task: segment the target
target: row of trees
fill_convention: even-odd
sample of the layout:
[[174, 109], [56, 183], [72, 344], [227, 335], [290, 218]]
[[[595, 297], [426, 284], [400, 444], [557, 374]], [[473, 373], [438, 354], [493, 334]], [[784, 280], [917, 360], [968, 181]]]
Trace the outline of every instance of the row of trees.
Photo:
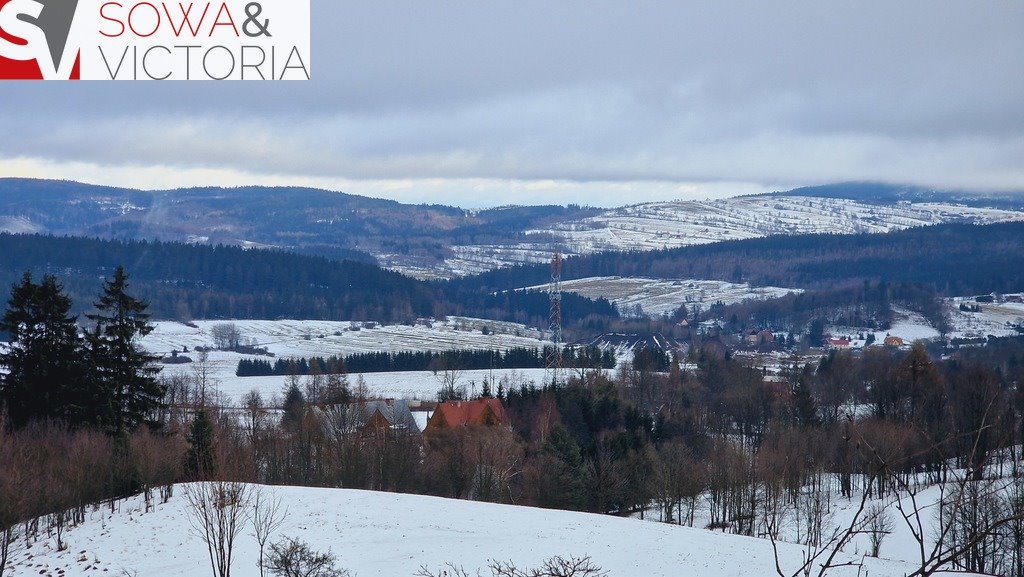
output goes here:
[[[544, 368], [546, 360], [551, 351], [550, 347], [539, 348], [515, 347], [506, 350], [454, 349], [440, 352], [432, 351], [411, 351], [358, 353], [342, 356], [278, 359], [273, 363], [265, 359], [240, 359], [236, 371], [236, 376], [285, 376], [289, 375], [330, 374], [420, 371], [510, 369]], [[598, 368], [610, 369], [615, 367], [614, 351], [592, 347], [564, 347], [562, 357], [564, 367], [590, 369]]]
[[85, 521], [87, 512], [106, 505], [113, 514], [120, 499], [142, 492], [147, 512], [160, 501], [166, 502], [173, 493], [173, 484], [181, 479], [185, 442], [180, 436], [154, 434], [144, 427], [122, 437], [112, 437], [98, 430], [86, 428], [75, 430], [51, 421], [36, 422], [26, 427], [14, 429], [0, 417], [0, 501], [0, 577], [4, 576], [11, 547], [19, 537], [29, 545], [53, 535], [57, 550], [65, 550], [68, 545], [64, 537], [66, 529]]

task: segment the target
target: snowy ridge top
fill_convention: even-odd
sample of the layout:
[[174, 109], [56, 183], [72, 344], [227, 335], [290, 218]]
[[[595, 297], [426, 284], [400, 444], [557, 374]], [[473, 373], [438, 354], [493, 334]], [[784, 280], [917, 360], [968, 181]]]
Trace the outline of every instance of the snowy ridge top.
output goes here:
[[[588, 218], [558, 222], [549, 226], [524, 231], [525, 242], [506, 245], [458, 245], [450, 247], [455, 255], [447, 259], [442, 268], [446, 271], [435, 270], [429, 275], [421, 270], [406, 270], [413, 275], [439, 276], [480, 273], [496, 267], [525, 263], [548, 262], [553, 246], [560, 246], [566, 254], [589, 254], [602, 251], [655, 250], [771, 236], [825, 233], [883, 233], [917, 227], [958, 222], [981, 224], [1024, 221], [1024, 211], [967, 206], [953, 203], [921, 202], [874, 203], [838, 198], [765, 195], [714, 200], [657, 202], [627, 206], [608, 210]], [[402, 264], [384, 259], [385, 264], [404, 271]]]

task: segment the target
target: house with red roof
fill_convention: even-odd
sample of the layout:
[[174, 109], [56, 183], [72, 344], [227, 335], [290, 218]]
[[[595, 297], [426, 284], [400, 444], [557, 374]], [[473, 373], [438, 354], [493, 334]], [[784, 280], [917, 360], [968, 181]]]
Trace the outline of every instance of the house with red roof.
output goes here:
[[455, 401], [439, 403], [427, 423], [424, 433], [451, 428], [473, 426], [508, 426], [508, 417], [503, 405], [499, 399], [493, 398], [483, 398], [472, 401]]

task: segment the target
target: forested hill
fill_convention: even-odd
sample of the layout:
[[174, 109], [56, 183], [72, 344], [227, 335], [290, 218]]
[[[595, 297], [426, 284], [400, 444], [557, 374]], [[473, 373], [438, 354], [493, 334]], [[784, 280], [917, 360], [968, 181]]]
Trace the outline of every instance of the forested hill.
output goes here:
[[[1024, 289], [1024, 223], [1004, 223], [983, 226], [962, 224], [941, 225], [873, 235], [811, 235], [763, 238], [648, 252], [610, 252], [566, 259], [562, 278], [566, 280], [598, 276], [628, 276], [673, 279], [712, 279], [775, 286], [813, 289], [859, 283], [865, 280], [922, 283], [948, 295], [1019, 291]], [[450, 282], [452, 286], [465, 290], [498, 291], [550, 282], [550, 274], [547, 265], [527, 265], [508, 268]]]
[[505, 243], [519, 238], [523, 231], [563, 220], [595, 215], [599, 210], [575, 206], [506, 207], [470, 212], [457, 207], [432, 204], [416, 205], [313, 188], [248, 186], [233, 188], [210, 187], [147, 191], [63, 181], [0, 178], [0, 231], [139, 240], [277, 248], [295, 253], [384, 264], [393, 268], [398, 262], [410, 269], [428, 268], [437, 264], [451, 245], [473, 243]]
[[[83, 312], [95, 299], [102, 277], [109, 276], [117, 265], [124, 265], [131, 276], [132, 293], [148, 301], [155, 318], [186, 320], [192, 318], [306, 319], [400, 321], [444, 314], [459, 314], [545, 325], [548, 313], [548, 295], [540, 293], [497, 295], [465, 291], [453, 292], [365, 263], [299, 255], [279, 251], [148, 241], [123, 241], [0, 233], [0, 286], [6, 300], [7, 289], [28, 269], [38, 276], [47, 273], [57, 276], [75, 302], [75, 312]], [[572, 295], [568, 322], [591, 314], [613, 318], [618, 314], [606, 300], [594, 301]]]
[[26, 270], [57, 275], [80, 309], [92, 301], [101, 277], [109, 274], [117, 264], [123, 264], [130, 274], [136, 292], [151, 303], [151, 311], [160, 318], [276, 318], [282, 316], [302, 318], [372, 318], [387, 320], [412, 315], [430, 315], [434, 312], [435, 290], [409, 278], [368, 264], [349, 261], [339, 262], [318, 257], [299, 256], [278, 251], [246, 250], [236, 247], [204, 246], [142, 241], [115, 241], [66, 237], [0, 234], [0, 253], [4, 254], [0, 269], [0, 278], [5, 289]]
[[508, 206], [475, 211], [444, 205], [415, 205], [324, 190], [296, 187], [193, 188], [159, 191], [144, 191], [60, 181], [0, 178], [0, 232], [43, 234], [279, 249], [294, 253], [377, 264], [422, 279], [453, 278], [513, 265], [545, 262], [556, 249], [576, 256], [606, 251], [661, 250], [739, 239], [824, 233], [878, 233], [946, 223], [986, 223], [1024, 221], [1024, 194], [986, 195], [982, 193], [937, 191], [880, 183], [845, 183], [771, 194], [711, 200], [675, 200], [602, 209], [582, 206]]

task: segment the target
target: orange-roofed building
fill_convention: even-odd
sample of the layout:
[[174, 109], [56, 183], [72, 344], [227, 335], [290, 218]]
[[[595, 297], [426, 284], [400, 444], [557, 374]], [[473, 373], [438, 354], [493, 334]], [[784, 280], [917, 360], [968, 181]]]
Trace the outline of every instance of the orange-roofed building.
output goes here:
[[902, 338], [894, 336], [887, 336], [884, 340], [884, 346], [889, 347], [900, 348], [904, 346], [904, 341]]
[[456, 401], [439, 403], [428, 421], [424, 432], [466, 426], [508, 426], [508, 418], [505, 410], [500, 400], [495, 398], [484, 398], [472, 401]]

